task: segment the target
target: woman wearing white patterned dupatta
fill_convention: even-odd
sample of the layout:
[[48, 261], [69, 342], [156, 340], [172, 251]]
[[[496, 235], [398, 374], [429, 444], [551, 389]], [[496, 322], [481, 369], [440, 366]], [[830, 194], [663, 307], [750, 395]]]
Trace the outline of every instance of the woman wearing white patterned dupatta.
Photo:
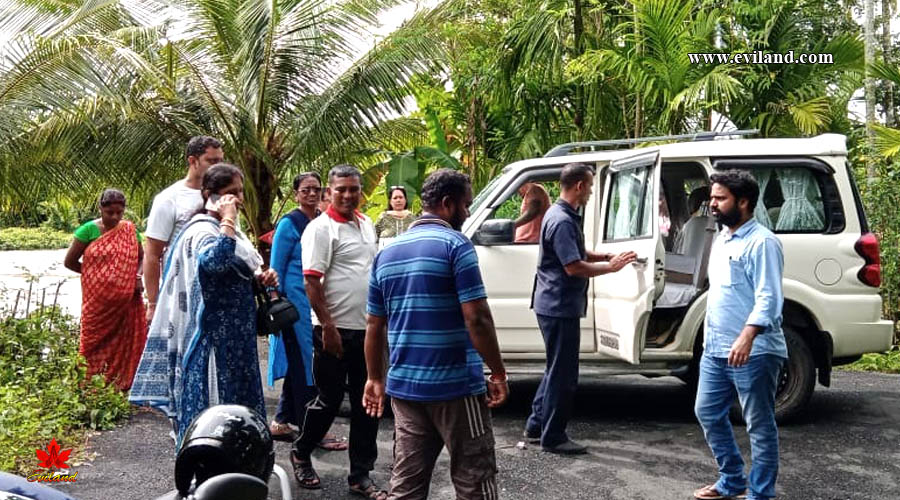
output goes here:
[[252, 280], [257, 279], [265, 286], [277, 286], [277, 275], [271, 270], [255, 276], [263, 261], [245, 235], [236, 229], [234, 219], [243, 196], [243, 175], [235, 166], [220, 164], [212, 167], [204, 174], [202, 193], [206, 204], [204, 213], [195, 215], [177, 237], [167, 258], [158, 304], [151, 324], [147, 342], [129, 398], [135, 404], [147, 404], [161, 409], [174, 421], [178, 443], [195, 416], [209, 406], [217, 404], [240, 404], [255, 410], [265, 419], [265, 411], [256, 345], [256, 310]]

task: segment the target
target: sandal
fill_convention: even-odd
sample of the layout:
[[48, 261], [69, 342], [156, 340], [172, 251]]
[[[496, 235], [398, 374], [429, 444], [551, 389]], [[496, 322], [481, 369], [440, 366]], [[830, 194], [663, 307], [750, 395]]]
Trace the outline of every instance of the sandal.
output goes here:
[[379, 490], [372, 479], [365, 475], [358, 483], [350, 484], [349, 491], [354, 494], [359, 495], [367, 499], [374, 500], [387, 500], [388, 496], [388, 492], [384, 490]]
[[290, 458], [291, 464], [293, 468], [294, 475], [298, 483], [301, 488], [313, 490], [322, 488], [320, 479], [312, 465], [312, 461], [303, 461], [296, 458], [292, 452]]
[[280, 423], [273, 420], [268, 427], [273, 440], [288, 442], [293, 442], [300, 436], [288, 423]]
[[745, 491], [735, 495], [722, 495], [717, 489], [715, 484], [711, 484], [695, 490], [693, 494], [695, 499], [700, 500], [733, 500], [746, 498]]
[[334, 435], [328, 432], [323, 438], [317, 445], [320, 448], [327, 451], [340, 451], [347, 450], [349, 446], [347, 442], [345, 442], [343, 438], [338, 438]]

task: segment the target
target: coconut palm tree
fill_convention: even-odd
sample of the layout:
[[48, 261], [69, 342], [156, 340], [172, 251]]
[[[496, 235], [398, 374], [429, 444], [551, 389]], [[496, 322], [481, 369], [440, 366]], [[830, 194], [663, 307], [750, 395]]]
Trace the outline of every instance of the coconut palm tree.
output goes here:
[[400, 2], [391, 0], [8, 0], [0, 3], [0, 33], [9, 36], [0, 65], [0, 187], [5, 195], [29, 190], [22, 182], [42, 176], [53, 186], [76, 191], [114, 182], [133, 192], [154, 191], [184, 173], [183, 143], [192, 135], [214, 135], [225, 143], [226, 158], [245, 171], [245, 217], [256, 235], [271, 229], [272, 204], [279, 194], [279, 180], [292, 173], [351, 156], [377, 134], [384, 141], [415, 132], [407, 125], [383, 126], [407, 110], [408, 80], [415, 73], [430, 72], [440, 52], [422, 33], [429, 23], [440, 22], [441, 9], [421, 12], [397, 32], [378, 41], [373, 35], [380, 13]]

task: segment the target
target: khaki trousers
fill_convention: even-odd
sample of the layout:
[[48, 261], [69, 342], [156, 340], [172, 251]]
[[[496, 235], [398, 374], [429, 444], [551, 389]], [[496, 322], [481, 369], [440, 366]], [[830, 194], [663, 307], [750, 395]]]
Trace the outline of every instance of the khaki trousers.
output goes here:
[[394, 462], [389, 500], [418, 500], [428, 498], [430, 482], [435, 463], [443, 447], [447, 447], [450, 457], [450, 474], [458, 500], [494, 500], [499, 498], [495, 477], [497, 472], [490, 412], [486, 405], [484, 394], [442, 402], [418, 402], [391, 398], [395, 424]]

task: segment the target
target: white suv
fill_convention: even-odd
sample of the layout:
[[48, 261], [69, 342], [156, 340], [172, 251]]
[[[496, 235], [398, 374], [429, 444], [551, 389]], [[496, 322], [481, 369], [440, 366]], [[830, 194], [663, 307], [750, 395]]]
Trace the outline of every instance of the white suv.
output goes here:
[[462, 231], [475, 243], [504, 359], [511, 373], [543, 373], [545, 356], [543, 340], [530, 304], [538, 254], [537, 242], [514, 242], [514, 221], [523, 207], [519, 187], [528, 182], [540, 183], [555, 199], [562, 165], [579, 161], [596, 167], [594, 194], [582, 211], [586, 248], [600, 252], [636, 251], [640, 261], [617, 272], [590, 279], [587, 314], [581, 321], [581, 376], [639, 373], [649, 376], [676, 375], [689, 382], [695, 379], [702, 343], [707, 288], [706, 263], [717, 228], [703, 203], [710, 173], [723, 169], [747, 169], [760, 182], [761, 194], [754, 218], [774, 231], [784, 245], [784, 327], [790, 357], [778, 386], [776, 413], [781, 421], [802, 411], [814, 389], [817, 371], [819, 383], [829, 386], [832, 366], [849, 363], [866, 353], [887, 351], [892, 341], [892, 322], [881, 319], [879, 246], [876, 238], [870, 233], [848, 161], [844, 135], [828, 134], [806, 139], [749, 139], [692, 141], [635, 149], [568, 154], [570, 150], [595, 143], [570, 144], [550, 156], [513, 163], [478, 194]]

